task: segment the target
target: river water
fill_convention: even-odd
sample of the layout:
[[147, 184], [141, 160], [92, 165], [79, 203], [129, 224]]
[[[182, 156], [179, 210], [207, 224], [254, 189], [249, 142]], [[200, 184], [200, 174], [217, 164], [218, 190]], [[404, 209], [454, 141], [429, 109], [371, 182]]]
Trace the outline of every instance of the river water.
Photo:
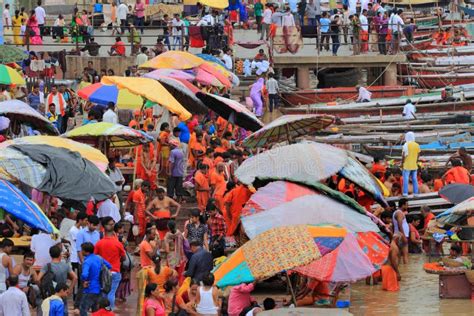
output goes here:
[[400, 271], [402, 278], [399, 292], [393, 292], [383, 291], [380, 285], [372, 286], [368, 286], [363, 282], [359, 282], [351, 287], [351, 303], [350, 312], [356, 315], [428, 315], [432, 316], [441, 315], [474, 315], [474, 300], [466, 300], [440, 299], [438, 295], [438, 275], [426, 274], [422, 268], [423, 264], [428, 259], [423, 255], [411, 255], [409, 259], [408, 265], [402, 265]]

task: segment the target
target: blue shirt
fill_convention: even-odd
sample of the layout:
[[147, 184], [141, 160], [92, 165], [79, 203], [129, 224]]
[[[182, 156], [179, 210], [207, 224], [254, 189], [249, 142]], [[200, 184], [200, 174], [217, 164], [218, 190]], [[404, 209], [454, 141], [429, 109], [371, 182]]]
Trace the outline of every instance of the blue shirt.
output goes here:
[[36, 95], [32, 93], [30, 93], [27, 98], [27, 100], [29, 104], [33, 109], [38, 110], [40, 102], [40, 94]]
[[321, 18], [320, 21], [320, 29], [322, 33], [326, 33], [329, 32], [329, 28], [331, 23], [331, 20], [327, 18]]
[[181, 148], [175, 148], [170, 152], [169, 161], [169, 162], [174, 164], [173, 165], [171, 172], [171, 176], [174, 177], [183, 177], [185, 168], [184, 165], [184, 154]]
[[65, 315], [64, 310], [64, 304], [63, 300], [58, 297], [59, 298], [54, 298], [49, 300], [49, 312], [48, 316], [63, 316]]
[[93, 244], [94, 245], [100, 240], [100, 236], [99, 231], [95, 230], [91, 233], [88, 227], [82, 229], [77, 233], [76, 240], [76, 248], [78, 252], [82, 250], [81, 246], [82, 246], [83, 243], [89, 242]]
[[180, 130], [180, 137], [179, 135], [180, 142], [188, 144], [190, 138], [190, 134], [189, 130], [187, 126], [184, 122], [180, 122], [177, 126]]
[[101, 265], [103, 261], [107, 268], [111, 269], [111, 265], [105, 260], [99, 256], [93, 254], [89, 254], [84, 258], [84, 262], [82, 266], [82, 270], [81, 279], [83, 281], [88, 281], [89, 283], [88, 287], [83, 289], [83, 293], [96, 294], [101, 294], [100, 275]]

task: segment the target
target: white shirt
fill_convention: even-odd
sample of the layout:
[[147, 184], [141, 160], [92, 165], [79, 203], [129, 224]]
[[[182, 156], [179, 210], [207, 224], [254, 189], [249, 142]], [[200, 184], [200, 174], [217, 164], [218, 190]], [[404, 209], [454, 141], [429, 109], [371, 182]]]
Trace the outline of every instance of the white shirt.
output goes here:
[[117, 11], [117, 18], [120, 20], [125, 20], [127, 19], [127, 15], [129, 12], [127, 5], [124, 3], [122, 3], [118, 6]]
[[295, 26], [295, 23], [293, 14], [289, 13], [291, 14], [284, 14], [282, 20], [282, 26]]
[[404, 24], [403, 20], [398, 14], [394, 14], [391, 18], [389, 24], [391, 25], [389, 25], [393, 33], [394, 32], [401, 32], [403, 28]]
[[228, 70], [232, 71], [233, 67], [233, 61], [231, 56], [227, 54], [224, 54], [222, 58], [223, 62], [224, 62], [225, 66]]
[[113, 218], [116, 223], [120, 221], [121, 220], [121, 216], [120, 215], [119, 210], [115, 204], [116, 203], [113, 203], [111, 199], [108, 199], [101, 203], [97, 213], [97, 217], [102, 218], [109, 216]]
[[184, 26], [184, 22], [180, 19], [178, 22], [178, 20], [174, 18], [171, 23], [172, 27], [172, 35], [175, 36], [181, 36], [182, 34], [182, 27]]
[[114, 124], [118, 124], [118, 117], [116, 113], [110, 109], [108, 109], [103, 115], [103, 122], [113, 123]]
[[10, 287], [7, 291], [0, 295], [0, 316], [30, 316], [29, 306], [26, 295], [23, 291], [16, 287]]
[[[56, 115], [61, 115], [61, 109], [60, 104], [61, 104], [60, 100], [62, 97], [62, 101], [64, 108], [66, 105], [66, 103], [63, 96], [60, 92], [58, 92], [55, 94], [50, 93], [47, 97], [47, 102], [48, 102], [56, 104], [55, 105], [55, 109]], [[51, 102], [50, 101], [50, 96], [52, 96], [51, 98]]]
[[71, 244], [70, 262], [73, 263], [77, 263], [79, 262], [78, 251], [77, 253], [76, 243], [76, 239], [77, 235], [80, 230], [80, 228], [78, 228], [74, 225], [69, 231], [68, 237], [66, 238]]
[[271, 24], [272, 22], [272, 10], [268, 8], [266, 8], [263, 13], [263, 23], [267, 24]]
[[51, 235], [42, 232], [31, 237], [31, 243], [30, 247], [31, 251], [35, 253], [35, 261], [34, 265], [42, 267], [48, 263], [52, 260], [49, 253], [49, 249], [53, 246], [59, 243], [59, 239], [56, 241], [51, 238]]
[[415, 119], [414, 113], [416, 113], [416, 107], [411, 103], [409, 103], [405, 105], [403, 109], [403, 115], [404, 119]]
[[367, 17], [361, 14], [359, 17], [361, 28], [362, 30], [367, 31], [368, 31], [369, 25], [368, 26], [368, 21]]
[[37, 6], [35, 9], [35, 14], [37, 21], [39, 25], [45, 24], [46, 13], [44, 9], [44, 8], [40, 7], [42, 6]]
[[211, 14], [207, 14], [198, 22], [197, 26], [213, 26], [215, 23], [215, 19]]
[[115, 169], [113, 170], [109, 168], [107, 169], [107, 173], [111, 181], [114, 182], [116, 188], [116, 192], [118, 192], [122, 191], [122, 185], [116, 185], [115, 183], [120, 181], [124, 181], [124, 178], [119, 168], [115, 167]]
[[279, 89], [278, 81], [273, 78], [269, 78], [266, 84], [266, 89], [267, 87], [268, 94], [277, 94]]
[[3, 14], [3, 22], [5, 27], [7, 26], [11, 26], [12, 24], [11, 17], [8, 9], [4, 9]]
[[148, 56], [146, 54], [142, 53], [141, 53], [137, 55], [136, 60], [136, 65], [139, 66], [143, 64], [148, 61]]
[[67, 239], [70, 230], [72, 226], [76, 225], [76, 221], [68, 218], [66, 216], [61, 222], [60, 227], [59, 234], [61, 238]]
[[359, 94], [357, 100], [358, 101], [368, 100], [369, 102], [371, 99], [371, 97], [372, 93], [365, 88], [364, 87], [360, 87], [359, 90]]

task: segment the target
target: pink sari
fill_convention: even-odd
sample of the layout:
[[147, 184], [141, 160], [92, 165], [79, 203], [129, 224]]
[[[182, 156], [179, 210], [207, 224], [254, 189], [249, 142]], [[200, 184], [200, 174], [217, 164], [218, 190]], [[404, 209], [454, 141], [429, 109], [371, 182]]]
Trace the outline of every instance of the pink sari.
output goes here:
[[30, 33], [29, 40], [30, 45], [42, 45], [43, 43], [40, 34], [40, 29], [39, 29], [37, 20], [35, 16], [31, 16], [28, 20], [27, 24], [27, 28], [25, 38], [25, 44], [26, 42], [26, 38], [28, 35], [28, 33]]

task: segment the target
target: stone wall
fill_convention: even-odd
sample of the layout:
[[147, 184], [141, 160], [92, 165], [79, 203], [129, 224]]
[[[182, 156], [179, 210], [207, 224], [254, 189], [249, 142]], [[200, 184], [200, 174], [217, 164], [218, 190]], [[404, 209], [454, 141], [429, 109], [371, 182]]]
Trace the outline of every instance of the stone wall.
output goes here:
[[87, 62], [92, 61], [95, 68], [99, 73], [100, 69], [112, 69], [117, 76], [123, 76], [125, 71], [128, 67], [133, 65], [135, 61], [135, 57], [120, 57], [116, 56], [106, 57], [88, 57], [70, 56], [66, 56], [67, 70], [64, 76], [65, 79], [75, 79], [81, 77], [84, 68], [87, 67]]

